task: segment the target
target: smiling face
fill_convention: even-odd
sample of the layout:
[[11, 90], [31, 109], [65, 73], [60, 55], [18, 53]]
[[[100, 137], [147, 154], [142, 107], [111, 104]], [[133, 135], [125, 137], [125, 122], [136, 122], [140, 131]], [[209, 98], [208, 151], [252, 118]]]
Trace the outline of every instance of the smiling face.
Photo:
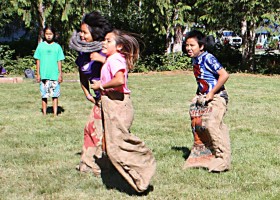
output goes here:
[[46, 29], [45, 34], [44, 32], [45, 39], [48, 43], [52, 42], [54, 38], [54, 34], [53, 33], [50, 29]]
[[196, 38], [188, 38], [186, 41], [186, 51], [188, 56], [192, 58], [198, 57], [198, 56], [204, 52], [204, 45], [199, 46], [198, 42]]
[[81, 26], [81, 30], [80, 35], [81, 40], [85, 42], [93, 42], [93, 40], [92, 36], [90, 32], [87, 24], [83, 23]]
[[117, 45], [116, 42], [116, 37], [114, 33], [111, 32], [109, 33], [105, 36], [105, 40], [103, 42], [102, 48], [102, 52], [108, 56], [112, 55], [117, 52], [121, 50], [122, 48], [122, 46], [121, 45]]

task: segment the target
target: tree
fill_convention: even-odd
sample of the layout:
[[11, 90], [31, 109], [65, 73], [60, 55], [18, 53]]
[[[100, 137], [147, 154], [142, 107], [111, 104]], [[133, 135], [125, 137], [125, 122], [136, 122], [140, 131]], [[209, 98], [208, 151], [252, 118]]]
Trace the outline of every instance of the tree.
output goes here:
[[277, 9], [279, 12], [279, 1], [261, 0], [239, 0], [232, 3], [234, 10], [239, 10], [237, 17], [241, 22], [242, 35], [244, 42], [244, 47], [242, 51], [242, 65], [247, 66], [247, 70], [254, 72], [255, 70], [255, 58], [256, 34], [255, 30], [261, 23], [265, 19], [269, 19], [273, 21], [279, 21], [279, 17], [277, 13]]
[[168, 53], [176, 51], [181, 50], [182, 42], [182, 33], [188, 19], [188, 13], [191, 9], [191, 7], [187, 5], [187, 1], [173, 0], [161, 0], [155, 1], [147, 0], [143, 2], [143, 7], [145, 11], [145, 18], [146, 18], [145, 22], [144, 27], [149, 28], [153, 28], [156, 33], [165, 37], [165, 52]]
[[277, 14], [277, 10], [279, 14], [279, 1], [261, 0], [214, 0], [210, 1], [206, 0], [197, 0], [194, 5], [195, 8], [192, 10], [199, 10], [199, 12], [195, 14], [198, 20], [205, 25], [207, 31], [211, 31], [218, 30], [221, 28], [228, 28], [237, 32], [241, 33], [243, 39], [242, 58], [244, 67], [245, 65], [245, 70], [254, 71], [255, 69], [255, 30], [256, 28], [264, 18], [277, 19], [279, 20], [279, 16]]
[[19, 23], [19, 17], [18, 17], [15, 9], [11, 5], [9, 0], [2, 0], [1, 4], [0, 5], [0, 32], [1, 36], [6, 36], [11, 35], [14, 31], [16, 29], [20, 28], [22, 25], [22, 23]]
[[68, 50], [68, 40], [73, 30], [74, 29], [78, 28], [83, 14], [88, 11], [94, 10], [94, 6], [99, 3], [99, 6], [106, 1], [80, 0], [81, 1], [71, 0], [66, 1], [64, 0], [10, 0], [6, 1], [17, 15], [21, 17], [25, 24], [25, 27], [33, 30], [37, 30], [38, 36], [38, 42], [40, 42], [43, 28], [47, 25], [53, 26], [58, 31], [59, 40], [64, 48]]

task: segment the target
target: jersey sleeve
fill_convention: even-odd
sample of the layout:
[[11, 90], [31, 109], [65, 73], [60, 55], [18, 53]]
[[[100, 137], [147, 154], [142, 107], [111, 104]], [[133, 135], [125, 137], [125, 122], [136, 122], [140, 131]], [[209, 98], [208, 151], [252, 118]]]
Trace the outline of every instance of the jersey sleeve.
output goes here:
[[217, 72], [221, 69], [223, 68], [221, 64], [219, 62], [216, 57], [211, 54], [208, 54], [206, 61], [207, 65], [213, 73], [218, 74]]

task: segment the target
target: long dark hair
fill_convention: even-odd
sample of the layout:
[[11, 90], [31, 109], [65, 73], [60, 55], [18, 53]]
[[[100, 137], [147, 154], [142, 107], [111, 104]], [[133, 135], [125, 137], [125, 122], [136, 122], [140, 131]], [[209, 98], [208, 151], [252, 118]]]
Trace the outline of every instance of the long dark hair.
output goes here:
[[130, 33], [126, 32], [116, 29], [115, 28], [112, 32], [115, 36], [116, 45], [121, 45], [122, 47], [122, 48], [119, 52], [124, 55], [127, 63], [127, 66], [129, 70], [133, 69], [134, 66], [136, 61], [138, 60], [140, 51], [139, 44], [137, 40], [133, 35], [133, 33]]
[[93, 11], [93, 12], [86, 14], [85, 15], [83, 18], [81, 23], [83, 24], [87, 24], [92, 37], [94, 41], [103, 41], [107, 33], [112, 31], [113, 30], [111, 25], [108, 20], [97, 11]]

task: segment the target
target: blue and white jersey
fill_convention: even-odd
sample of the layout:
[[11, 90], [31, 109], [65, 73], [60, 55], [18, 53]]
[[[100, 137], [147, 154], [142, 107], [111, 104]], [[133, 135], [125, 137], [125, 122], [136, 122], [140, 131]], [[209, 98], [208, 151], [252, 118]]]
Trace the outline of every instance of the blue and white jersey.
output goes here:
[[[198, 85], [198, 89], [197, 93], [206, 94], [210, 92], [214, 87], [217, 83], [219, 76], [218, 71], [223, 68], [222, 66], [214, 56], [206, 51], [200, 55], [192, 60], [193, 62], [193, 71]], [[224, 89], [224, 85], [223, 87], [220, 89]]]

